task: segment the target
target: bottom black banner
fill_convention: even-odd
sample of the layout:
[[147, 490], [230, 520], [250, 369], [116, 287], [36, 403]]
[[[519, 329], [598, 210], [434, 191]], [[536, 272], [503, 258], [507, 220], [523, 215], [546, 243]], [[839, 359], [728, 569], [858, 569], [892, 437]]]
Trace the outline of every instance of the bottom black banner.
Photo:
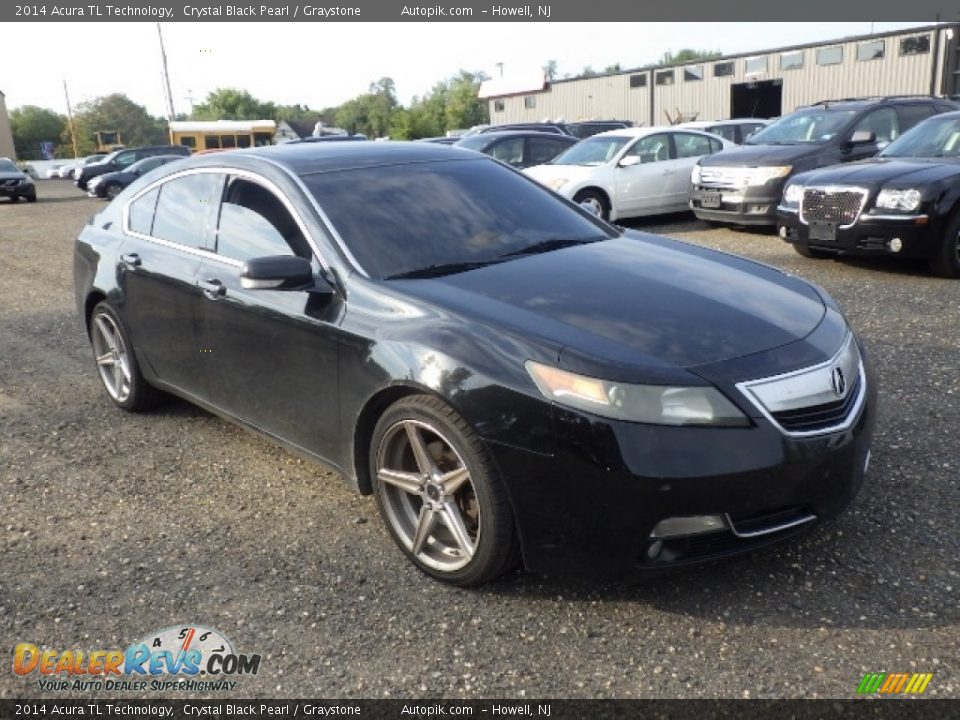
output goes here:
[[56, 700], [0, 700], [0, 719], [31, 718], [94, 717], [102, 720], [140, 718], [195, 718], [217, 720], [228, 718], [353, 718], [401, 720], [463, 717], [496, 720], [507, 718], [536, 718], [554, 720], [617, 720], [621, 719], [666, 720], [868, 720], [960, 720], [960, 700], [907, 700], [885, 699], [837, 700], [531, 700], [311, 700], [307, 699], [273, 700]]

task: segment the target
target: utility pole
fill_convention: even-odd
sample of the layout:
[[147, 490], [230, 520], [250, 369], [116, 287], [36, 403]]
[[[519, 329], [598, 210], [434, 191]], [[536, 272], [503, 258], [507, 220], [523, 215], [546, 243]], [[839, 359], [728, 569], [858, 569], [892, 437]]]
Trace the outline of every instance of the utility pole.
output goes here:
[[161, 26], [157, 21], [158, 38], [159, 37], [162, 62], [163, 71], [164, 85], [168, 109], [168, 120], [171, 121], [175, 119], [175, 113], [171, 89], [166, 55], [163, 40]]
[[75, 127], [73, 119], [72, 110], [71, 106], [65, 78], [64, 77], [63, 82], [64, 90], [68, 114], [68, 124], [75, 158], [79, 158], [78, 146]]

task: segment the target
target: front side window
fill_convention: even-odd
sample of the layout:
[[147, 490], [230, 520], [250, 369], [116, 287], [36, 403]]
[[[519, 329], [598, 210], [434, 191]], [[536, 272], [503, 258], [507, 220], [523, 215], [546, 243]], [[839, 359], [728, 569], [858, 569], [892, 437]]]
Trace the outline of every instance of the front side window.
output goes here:
[[899, 137], [899, 124], [897, 115], [893, 107], [886, 107], [871, 112], [864, 116], [853, 128], [853, 133], [860, 131], [872, 132], [875, 136], [877, 142], [889, 142]]
[[151, 235], [154, 216], [156, 206], [159, 195], [159, 186], [141, 196], [130, 204], [128, 210], [128, 220], [129, 230], [135, 232], [145, 235]]
[[117, 156], [114, 161], [115, 165], [119, 168], [125, 168], [133, 164], [137, 159], [135, 153], [123, 153]]
[[491, 262], [540, 242], [562, 239], [573, 242], [612, 238], [609, 231], [529, 179], [486, 158], [373, 167], [304, 175], [303, 182], [322, 206], [353, 256], [372, 278], [385, 278], [450, 264]]
[[676, 158], [687, 158], [703, 156], [714, 152], [710, 139], [706, 136], [689, 133], [675, 133], [674, 137], [676, 148]]
[[241, 261], [262, 257], [282, 255], [294, 255], [310, 260], [311, 254], [309, 245], [295, 220], [279, 198], [269, 190], [254, 182], [241, 178], [230, 178], [227, 183], [218, 219], [216, 251], [220, 255]]
[[158, 200], [151, 235], [158, 238], [193, 248], [202, 248], [211, 204], [215, 190], [219, 186], [220, 176], [213, 173], [197, 173], [172, 179], [160, 186], [160, 196]]
[[660, 134], [650, 135], [642, 138], [638, 141], [625, 153], [625, 157], [638, 156], [641, 163], [649, 163], [670, 160], [670, 147], [669, 136], [664, 133]]

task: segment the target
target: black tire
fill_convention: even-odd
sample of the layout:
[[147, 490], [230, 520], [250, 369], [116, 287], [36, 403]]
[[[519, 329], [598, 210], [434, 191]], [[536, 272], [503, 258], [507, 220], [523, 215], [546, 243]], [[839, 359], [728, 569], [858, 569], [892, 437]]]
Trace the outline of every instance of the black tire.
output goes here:
[[960, 211], [956, 211], [948, 224], [935, 257], [930, 260], [930, 267], [933, 273], [941, 277], [953, 279], [960, 278]]
[[811, 259], [824, 259], [828, 258], [832, 255], [828, 252], [809, 247], [808, 245], [801, 243], [792, 243], [794, 250], [803, 257]]
[[[89, 328], [90, 339], [99, 376], [108, 396], [115, 405], [128, 412], [141, 412], [154, 406], [163, 394], [147, 383], [139, 369], [134, 350], [128, 334], [119, 316], [108, 302], [102, 301], [94, 307], [90, 317]], [[110, 364], [98, 360], [98, 351], [103, 358], [110, 344], [106, 337], [104, 326], [110, 328], [115, 337], [119, 337], [118, 351]], [[114, 372], [119, 362], [124, 380], [113, 379], [116, 384], [112, 389], [106, 376], [110, 367]]]
[[31, 196], [26, 196], [26, 198], [29, 203], [33, 203], [37, 201], [37, 196], [35, 195], [29, 195]]
[[[382, 518], [393, 539], [412, 563], [425, 573], [444, 582], [462, 587], [482, 585], [514, 568], [520, 559], [519, 544], [512, 512], [505, 490], [485, 445], [463, 418], [439, 398], [414, 394], [397, 401], [384, 412], [373, 431], [369, 463], [376, 501]], [[410, 441], [409, 426], [414, 426], [436, 471], [452, 474], [464, 468], [469, 475], [451, 495], [431, 494]], [[469, 531], [473, 546], [469, 553], [460, 552], [456, 536], [442, 511], [429, 509], [431, 497], [437, 507], [450, 501], [457, 511], [464, 530]], [[402, 489], [381, 479], [381, 467], [391, 470], [402, 470], [422, 484], [420, 490]], [[426, 511], [434, 520], [424, 534], [420, 553], [412, 552]], [[438, 568], [437, 563], [455, 566]], [[403, 460], [407, 467], [398, 468]], [[437, 473], [434, 478], [446, 477]]]
[[586, 189], [580, 191], [574, 196], [573, 201], [578, 204], [588, 202], [595, 203], [599, 211], [599, 216], [604, 220], [609, 220], [610, 214], [610, 204], [607, 198], [602, 192], [592, 189]]
[[109, 183], [104, 189], [104, 197], [108, 200], [113, 200], [122, 192], [123, 188], [119, 184], [115, 183]]
[[20, 197], [16, 195], [12, 195], [11, 197], [10, 195], [10, 201], [11, 203], [15, 203], [19, 201]]

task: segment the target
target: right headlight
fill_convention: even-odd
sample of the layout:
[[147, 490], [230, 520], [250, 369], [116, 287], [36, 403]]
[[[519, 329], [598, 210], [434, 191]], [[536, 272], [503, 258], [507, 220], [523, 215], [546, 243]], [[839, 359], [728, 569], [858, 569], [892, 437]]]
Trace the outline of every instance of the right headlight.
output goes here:
[[913, 212], [918, 208], [921, 201], [922, 196], [920, 191], [916, 189], [891, 189], [883, 188], [879, 193], [875, 205], [878, 208], [908, 212]]
[[746, 416], [713, 386], [667, 386], [630, 384], [603, 380], [573, 373], [532, 361], [526, 361], [525, 367], [542, 394], [549, 399], [563, 405], [613, 419], [643, 423], [676, 426], [692, 425], [722, 427], [747, 427], [750, 423]]
[[785, 187], [783, 198], [785, 204], [799, 204], [803, 194], [803, 186], [800, 184], [792, 184]]
[[701, 165], [698, 164], [693, 166], [691, 173], [691, 182], [694, 184], [699, 184], [701, 177]]

